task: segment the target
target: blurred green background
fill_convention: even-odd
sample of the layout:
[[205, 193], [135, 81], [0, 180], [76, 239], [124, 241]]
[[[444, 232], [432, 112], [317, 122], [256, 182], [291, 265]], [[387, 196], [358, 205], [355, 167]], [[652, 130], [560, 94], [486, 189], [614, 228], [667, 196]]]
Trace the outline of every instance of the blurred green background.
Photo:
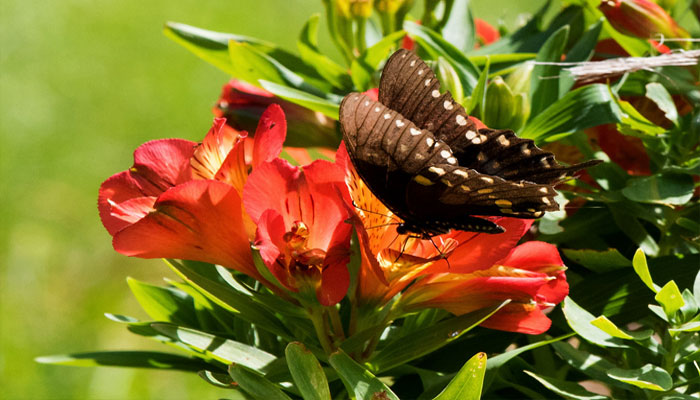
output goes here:
[[[143, 399], [221, 398], [229, 393], [210, 386], [192, 374], [111, 368], [82, 368], [41, 365], [32, 360], [41, 355], [99, 350], [150, 349], [169, 351], [161, 346], [127, 332], [124, 327], [102, 317], [105, 311], [147, 319], [125, 285], [127, 276], [158, 284], [164, 276], [174, 277], [160, 260], [130, 259], [113, 252], [107, 232], [101, 227], [96, 208], [97, 189], [104, 179], [132, 165], [132, 150], [145, 141], [168, 137], [201, 140], [212, 122], [211, 108], [228, 76], [199, 60], [160, 34], [165, 21], [178, 21], [210, 29], [249, 35], [273, 41], [294, 51], [296, 35], [310, 14], [323, 11], [319, 0], [141, 1], [131, 0], [109, 1], [67, 0], [44, 2], [4, 0], [0, 6], [0, 188], [0, 319], [0, 398], [15, 399]], [[512, 27], [520, 12], [541, 6], [545, 0], [522, 2], [503, 0], [473, 0], [474, 15], [495, 24], [500, 18]], [[322, 48], [332, 50], [327, 38], [321, 37]]]

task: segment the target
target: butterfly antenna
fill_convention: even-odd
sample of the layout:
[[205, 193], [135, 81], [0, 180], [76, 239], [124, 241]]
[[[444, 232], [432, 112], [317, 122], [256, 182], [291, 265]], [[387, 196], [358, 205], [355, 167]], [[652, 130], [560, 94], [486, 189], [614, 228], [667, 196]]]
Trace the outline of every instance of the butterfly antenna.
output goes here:
[[[393, 215], [389, 215], [374, 211], [362, 208], [357, 205], [354, 200], [352, 200], [352, 204], [355, 208], [364, 212], [373, 214], [378, 215], [383, 217], [387, 217], [392, 219], [396, 219]], [[396, 222], [396, 224], [400, 224], [400, 222]]]
[[[400, 252], [396, 258], [393, 263], [396, 263], [401, 257], [404, 253], [409, 239], [411, 238], [407, 236], [401, 248]], [[391, 242], [393, 243], [396, 239], [395, 239]], [[396, 238], [400, 237], [398, 236], [398, 234]]]

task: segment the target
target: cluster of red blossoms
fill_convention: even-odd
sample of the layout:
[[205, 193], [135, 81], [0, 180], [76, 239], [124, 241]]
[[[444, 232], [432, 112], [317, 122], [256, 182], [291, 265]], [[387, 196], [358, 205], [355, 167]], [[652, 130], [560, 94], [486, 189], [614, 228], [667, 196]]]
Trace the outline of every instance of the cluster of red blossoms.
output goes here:
[[[201, 143], [178, 139], [165, 139], [148, 142], [136, 149], [132, 167], [111, 177], [102, 184], [99, 194], [99, 210], [103, 224], [112, 236], [115, 250], [125, 255], [147, 258], [175, 258], [218, 264], [256, 279], [274, 293], [296, 304], [334, 305], [347, 295], [356, 306], [380, 307], [399, 294], [398, 305], [404, 313], [426, 308], [440, 308], [458, 315], [499, 304], [508, 298], [512, 301], [482, 325], [496, 329], [536, 334], [546, 331], [552, 323], [542, 311], [562, 301], [569, 291], [563, 264], [556, 247], [537, 241], [516, 245], [531, 226], [532, 221], [499, 217], [497, 223], [507, 229], [505, 233], [493, 235], [456, 231], [433, 238], [433, 242], [397, 234], [396, 227], [399, 221], [368, 189], [355, 172], [343, 145], [336, 151], [335, 162], [317, 160], [298, 167], [281, 158], [287, 125], [283, 109], [274, 103], [262, 114], [253, 138], [225, 124], [225, 118], [216, 118], [212, 127]], [[356, 283], [350, 291], [349, 267], [353, 227], [358, 234], [361, 262]], [[253, 251], [258, 251], [267, 271], [260, 272], [254, 261]]]

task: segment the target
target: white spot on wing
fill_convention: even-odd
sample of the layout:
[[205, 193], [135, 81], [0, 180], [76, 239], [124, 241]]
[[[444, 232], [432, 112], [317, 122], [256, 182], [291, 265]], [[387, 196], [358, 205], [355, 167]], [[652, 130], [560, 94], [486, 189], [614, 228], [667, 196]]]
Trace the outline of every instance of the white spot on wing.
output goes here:
[[434, 173], [440, 176], [444, 175], [445, 174], [445, 170], [441, 168], [432, 166], [434, 167], [432, 167], [429, 168], [429, 171]]
[[414, 128], [410, 128], [410, 131], [411, 135], [416, 136], [421, 134], [422, 132], [418, 129]]
[[428, 137], [427, 139], [426, 137], [426, 143], [428, 146], [432, 146], [434, 144], [434, 140], [432, 138]]
[[412, 60], [410, 64], [409, 63], [410, 67], [414, 67], [416, 63], [416, 60]]
[[425, 86], [429, 86], [431, 82], [431, 79], [426, 79], [424, 83]]
[[467, 140], [471, 140], [475, 138], [477, 135], [476, 131], [470, 130], [466, 132], [465, 136]]
[[446, 100], [443, 104], [443, 105], [446, 110], [452, 110], [454, 108], [453, 104], [449, 101]]
[[451, 152], [447, 150], [442, 150], [440, 153], [440, 155], [444, 158], [449, 158], [451, 156]]
[[436, 98], [440, 96], [440, 92], [436, 89], [437, 90], [433, 90], [431, 94], [432, 96], [432, 97]]
[[388, 113], [386, 113], [386, 115], [385, 113], [383, 117], [386, 121], [386, 119], [390, 119], [391, 117], [392, 116]]
[[405, 125], [405, 123], [400, 120], [396, 120], [395, 122], [396, 126], [400, 128], [401, 127]]
[[465, 126], [467, 123], [467, 122], [466, 118], [462, 115], [458, 115], [457, 114], [456, 119], [457, 124], [461, 126]]
[[381, 108], [379, 107], [375, 107], [374, 111], [376, 112], [380, 112], [381, 110]]

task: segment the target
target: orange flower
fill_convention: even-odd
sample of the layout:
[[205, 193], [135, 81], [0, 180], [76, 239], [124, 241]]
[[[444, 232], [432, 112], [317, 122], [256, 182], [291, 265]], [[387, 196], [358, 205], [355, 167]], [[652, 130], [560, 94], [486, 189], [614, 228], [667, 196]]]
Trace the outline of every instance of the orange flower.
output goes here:
[[614, 28], [624, 34], [645, 39], [653, 39], [656, 35], [661, 35], [668, 38], [689, 38], [688, 32], [681, 28], [663, 8], [651, 1], [647, 0], [603, 0], [599, 7]]

